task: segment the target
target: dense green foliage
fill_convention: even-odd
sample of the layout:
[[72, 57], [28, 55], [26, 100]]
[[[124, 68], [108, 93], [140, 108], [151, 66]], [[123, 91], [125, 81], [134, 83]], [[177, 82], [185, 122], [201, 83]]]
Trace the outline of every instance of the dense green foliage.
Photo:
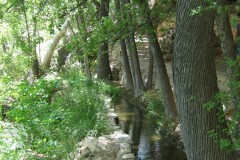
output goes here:
[[[10, 94], [14, 94], [16, 98], [12, 104], [12, 109], [8, 112], [7, 116], [10, 121], [17, 123], [22, 124], [27, 134], [25, 138], [25, 149], [30, 149], [35, 152], [43, 154], [47, 156], [55, 156], [57, 159], [65, 157], [74, 147], [79, 140], [88, 135], [91, 136], [98, 136], [109, 131], [109, 129], [104, 122], [104, 118], [103, 116], [105, 107], [104, 97], [108, 95], [112, 96], [118, 92], [118, 88], [109, 86], [103, 83], [87, 81], [76, 68], [75, 70], [71, 70], [52, 80], [40, 79], [33, 83], [32, 84], [27, 81], [23, 81], [15, 87]], [[6, 156], [6, 160], [11, 154]]]
[[173, 122], [167, 117], [166, 116], [164, 112], [164, 108], [163, 103], [158, 92], [151, 90], [145, 93], [143, 97], [144, 97], [145, 102], [146, 106], [146, 113], [148, 118], [152, 120], [152, 122], [155, 126], [161, 130], [163, 130], [170, 134], [175, 135], [177, 134], [175, 132], [174, 134], [175, 127], [176, 129], [176, 124]]

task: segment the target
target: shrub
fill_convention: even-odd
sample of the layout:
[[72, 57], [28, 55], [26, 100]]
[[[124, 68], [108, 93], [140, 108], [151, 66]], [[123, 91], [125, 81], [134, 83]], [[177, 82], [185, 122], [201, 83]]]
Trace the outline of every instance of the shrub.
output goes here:
[[[26, 81], [21, 82], [17, 87], [18, 95], [13, 105], [13, 109], [6, 115], [10, 121], [19, 123], [23, 125], [28, 135], [29, 135], [25, 142], [27, 144], [28, 148], [35, 152], [43, 154], [47, 156], [55, 156], [56, 159], [63, 158], [74, 148], [76, 143], [86, 135], [98, 136], [109, 131], [109, 130], [105, 124], [102, 116], [100, 113], [104, 112], [104, 98], [103, 93], [112, 93], [106, 84], [87, 81], [78, 70], [69, 70], [61, 75], [57, 80], [52, 80], [40, 79], [33, 84]], [[67, 81], [68, 85], [63, 85], [63, 80]]]

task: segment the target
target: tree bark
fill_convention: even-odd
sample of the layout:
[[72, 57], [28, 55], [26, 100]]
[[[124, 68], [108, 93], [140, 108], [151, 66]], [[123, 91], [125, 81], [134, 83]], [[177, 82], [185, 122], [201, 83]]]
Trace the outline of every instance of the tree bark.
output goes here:
[[58, 64], [58, 69], [61, 70], [62, 70], [64, 65], [65, 65], [66, 61], [67, 58], [70, 53], [69, 52], [66, 47], [66, 44], [64, 44], [64, 46], [59, 49], [58, 50], [58, 56], [57, 60]]
[[[219, 13], [218, 13], [215, 18], [216, 22], [217, 30], [218, 35], [221, 41], [221, 47], [223, 52], [223, 56], [225, 63], [227, 67], [227, 73], [230, 80], [235, 82], [240, 80], [240, 76], [236, 76], [233, 74], [237, 72], [235, 71], [240, 71], [238, 67], [237, 66], [233, 67], [230, 66], [227, 61], [229, 60], [234, 61], [238, 60], [237, 59], [237, 47], [233, 37], [231, 26], [228, 13], [227, 13], [223, 11]], [[236, 110], [238, 105], [240, 92], [232, 85], [230, 85], [230, 89], [233, 99], [233, 103]], [[226, 4], [227, 3], [226, 0], [218, 0], [219, 4], [224, 7]]]
[[131, 70], [133, 79], [134, 87], [135, 96], [137, 97], [140, 96], [145, 89], [144, 84], [143, 82], [141, 73], [139, 60], [138, 55], [136, 44], [135, 40], [134, 35], [132, 32], [126, 40], [128, 48], [128, 49], [130, 56], [130, 61], [131, 65], [130, 65], [132, 69]]
[[[212, 99], [218, 91], [216, 71], [213, 51], [213, 47], [211, 44], [211, 39], [214, 19], [214, 15], [213, 11], [208, 11], [195, 15], [191, 15], [193, 9], [195, 9], [200, 6], [206, 7], [208, 3], [204, 0], [187, 0], [189, 1], [179, 0], [177, 4], [176, 31], [174, 50], [173, 68], [174, 84], [177, 106], [183, 141], [188, 160], [236, 160], [237, 158], [236, 153], [229, 153], [225, 150], [220, 149], [219, 139], [223, 138], [226, 139], [230, 138], [225, 130], [228, 129], [224, 118], [221, 123], [218, 115], [223, 115], [221, 105], [216, 106], [209, 111], [202, 106], [204, 104], [212, 100]], [[217, 135], [217, 137], [210, 137], [209, 131], [214, 131]]]
[[[132, 74], [130, 68], [129, 60], [127, 51], [125, 39], [123, 38], [120, 39], [121, 56], [124, 69], [124, 73], [126, 78], [126, 84], [127, 88], [133, 88], [133, 83]], [[119, 17], [121, 16], [119, 15], [123, 16], [122, 12], [121, 11], [121, 7], [120, 2], [119, 0], [115, 0], [115, 6], [116, 12], [119, 16], [118, 18], [117, 16], [117, 25], [119, 24], [121, 19]]]
[[[128, 35], [126, 39], [128, 49], [130, 56], [130, 65], [133, 79], [134, 87], [135, 96], [137, 97], [140, 96], [145, 89], [145, 87], [142, 78], [139, 61], [137, 48], [136, 45], [134, 34], [134, 31], [132, 31], [130, 25], [129, 27], [129, 23], [127, 26], [129, 34]], [[132, 16], [130, 12], [128, 10], [128, 13], [126, 15], [128, 20], [130, 21], [132, 18]], [[130, 3], [130, 0], [125, 0], [125, 3], [128, 4]]]
[[153, 55], [149, 46], [149, 55], [148, 62], [149, 60], [148, 65], [148, 73], [146, 83], [145, 85], [147, 90], [148, 90], [152, 89], [152, 85], [153, 81], [152, 83], [153, 79]]
[[[98, 60], [97, 67], [97, 78], [101, 80], [111, 80], [112, 78], [112, 74], [110, 66], [109, 58], [108, 47], [108, 40], [104, 40], [106, 41], [99, 42], [99, 50], [97, 60]], [[97, 5], [96, 5], [98, 17], [99, 22], [100, 24], [104, 23], [102, 21], [103, 18], [108, 17], [109, 9], [109, 0], [101, 0], [101, 2], [100, 3], [96, 1]], [[107, 34], [106, 32], [105, 34]]]
[[176, 120], [177, 116], [177, 112], [176, 107], [174, 96], [170, 82], [165, 64], [163, 57], [158, 41], [153, 24], [151, 20], [150, 13], [147, 1], [143, 0], [139, 0], [140, 8], [141, 10], [142, 8], [142, 14], [146, 30], [147, 38], [148, 38], [149, 46], [153, 55], [156, 66], [156, 69], [160, 79], [158, 80], [160, 81], [161, 93], [162, 96], [165, 109], [165, 113], [170, 119], [175, 120]]
[[61, 31], [58, 32], [53, 39], [52, 43], [50, 45], [44, 58], [43, 61], [42, 65], [43, 69], [49, 69], [50, 67], [51, 59], [53, 55], [55, 49], [60, 40], [64, 35], [65, 34], [68, 27], [69, 19], [67, 19], [64, 23], [62, 27]]

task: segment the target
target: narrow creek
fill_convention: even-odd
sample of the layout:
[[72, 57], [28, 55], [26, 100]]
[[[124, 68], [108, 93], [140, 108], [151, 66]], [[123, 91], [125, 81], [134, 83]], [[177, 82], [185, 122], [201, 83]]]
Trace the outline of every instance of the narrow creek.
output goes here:
[[159, 131], [162, 133], [157, 133], [153, 125], [149, 119], [145, 117], [139, 107], [132, 104], [123, 99], [121, 101], [114, 105], [115, 112], [118, 114], [119, 122], [120, 127], [123, 131], [131, 136], [133, 141], [132, 148], [137, 160], [187, 160], [185, 153], [182, 150], [178, 149], [177, 144], [173, 137], [169, 136], [165, 131]]

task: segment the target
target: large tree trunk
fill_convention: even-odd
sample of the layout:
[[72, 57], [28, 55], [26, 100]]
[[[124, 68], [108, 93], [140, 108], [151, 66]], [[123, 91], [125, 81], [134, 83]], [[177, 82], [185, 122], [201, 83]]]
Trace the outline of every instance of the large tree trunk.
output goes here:
[[[137, 48], [134, 35], [134, 31], [131, 30], [131, 28], [132, 26], [127, 25], [129, 33], [127, 39], [126, 37], [126, 41], [128, 49], [130, 56], [130, 65], [133, 79], [134, 87], [135, 96], [137, 97], [137, 96], [141, 95], [142, 91], [146, 90], [145, 89], [144, 84], [142, 78], [139, 61]], [[132, 15], [131, 14], [128, 10], [126, 15], [128, 20], [132, 19]], [[125, 0], [126, 4], [129, 4], [130, 2], [130, 0]]]
[[[211, 44], [212, 29], [213, 29], [214, 14], [212, 11], [208, 11], [195, 15], [191, 15], [193, 9], [195, 9], [200, 6], [207, 7], [205, 0], [187, 0], [189, 1], [179, 0], [177, 4], [176, 34], [175, 41], [173, 65], [174, 86], [176, 95], [176, 99], [182, 136], [188, 160], [236, 160], [237, 158], [235, 153], [229, 153], [226, 151], [220, 149], [219, 139], [223, 138], [225, 139], [229, 138], [227, 132], [223, 132], [224, 129], [227, 130], [227, 126], [224, 119], [220, 122], [218, 115], [223, 115], [221, 105], [216, 106], [208, 111], [203, 105], [204, 104], [212, 100], [218, 91], [216, 71], [212, 45]], [[217, 137], [210, 137], [209, 132], [213, 131], [217, 134]]]
[[[223, 53], [223, 57], [227, 67], [227, 74], [231, 81], [239, 81], [240, 79], [240, 78], [238, 75], [237, 78], [234, 74], [234, 70], [236, 73], [236, 70], [239, 71], [239, 67], [238, 69], [237, 66], [233, 67], [230, 66], [227, 61], [229, 60], [234, 61], [238, 60], [237, 59], [237, 49], [236, 45], [234, 41], [231, 27], [228, 13], [227, 13], [223, 11], [219, 13], [218, 13], [215, 18], [217, 27], [217, 32], [219, 37], [221, 41], [221, 46]], [[235, 108], [237, 108], [239, 99], [239, 91], [232, 85], [230, 85], [230, 89], [233, 97], [233, 103]], [[226, 0], [218, 0], [219, 4], [223, 6], [226, 5]]]
[[[112, 79], [112, 74], [110, 66], [109, 58], [108, 47], [108, 42], [107, 40], [103, 42], [100, 42], [99, 47], [98, 59], [97, 68], [97, 75], [98, 79], [104, 80], [108, 80]], [[108, 17], [109, 9], [109, 0], [101, 0], [101, 2], [100, 3], [96, 1], [95, 3], [99, 4], [97, 5], [96, 5], [98, 16], [99, 23], [101, 24], [104, 17]], [[109, 33], [104, 33], [107, 34]]]
[[159, 77], [160, 84], [164, 106], [165, 108], [165, 112], [168, 117], [174, 120], [175, 118], [175, 121], [177, 117], [177, 113], [176, 106], [174, 96], [171, 86], [167, 71], [163, 57], [163, 55], [160, 48], [156, 34], [151, 20], [150, 13], [149, 9], [148, 4], [145, 0], [139, 0], [140, 4], [140, 9], [142, 9], [142, 16], [144, 17], [143, 21], [144, 19], [146, 29], [147, 39], [148, 37], [149, 46], [153, 55], [155, 61], [157, 73], [158, 73]]
[[42, 65], [43, 69], [49, 69], [50, 67], [51, 60], [55, 49], [60, 40], [65, 34], [68, 27], [69, 19], [67, 19], [64, 23], [61, 29], [55, 36], [53, 39], [52, 43], [50, 45], [44, 58], [43, 61]]
[[[127, 51], [125, 39], [123, 38], [120, 39], [121, 55], [122, 61], [124, 69], [124, 72], [126, 80], [126, 84], [127, 88], [133, 88], [133, 84], [132, 75], [130, 68], [129, 60]], [[124, 16], [123, 15], [121, 12], [121, 7], [120, 2], [119, 0], [115, 0], [115, 6], [116, 12], [120, 17], [120, 15]], [[117, 26], [120, 22], [121, 20], [118, 16], [117, 19]]]

